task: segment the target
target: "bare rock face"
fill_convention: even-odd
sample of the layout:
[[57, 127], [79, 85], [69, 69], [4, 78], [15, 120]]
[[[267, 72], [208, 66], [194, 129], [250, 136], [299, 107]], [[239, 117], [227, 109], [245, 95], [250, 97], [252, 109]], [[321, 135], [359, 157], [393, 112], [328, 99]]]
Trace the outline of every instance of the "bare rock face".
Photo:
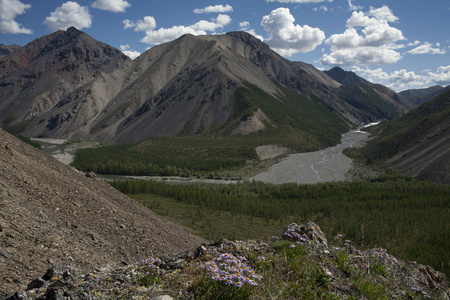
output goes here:
[[138, 261], [150, 255], [158, 255], [174, 253], [195, 247], [204, 240], [160, 218], [152, 212], [98, 179], [86, 177], [74, 169], [59, 162], [49, 155], [29, 146], [0, 130], [0, 271], [0, 294], [26, 287], [29, 281], [59, 263], [73, 263], [81, 270], [104, 266], [121, 266]]
[[0, 44], [0, 59], [1, 59], [20, 49], [21, 47], [15, 44], [11, 45], [4, 45]]
[[[35, 40], [0, 60], [0, 121], [9, 125], [38, 117], [64, 102], [67, 95], [91, 81], [103, 73], [109, 73], [128, 64], [132, 61], [120, 51], [110, 46], [95, 40], [88, 35], [72, 27], [64, 31], [59, 31]], [[59, 122], [56, 118], [53, 122]]]

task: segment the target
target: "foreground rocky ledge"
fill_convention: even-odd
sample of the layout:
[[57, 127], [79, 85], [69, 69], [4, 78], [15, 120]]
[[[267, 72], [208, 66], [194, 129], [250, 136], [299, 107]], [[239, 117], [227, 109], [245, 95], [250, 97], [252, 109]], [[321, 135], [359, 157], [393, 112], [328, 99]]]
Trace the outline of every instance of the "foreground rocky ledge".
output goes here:
[[[359, 251], [340, 235], [336, 237], [336, 246], [329, 246], [327, 240], [317, 224], [307, 221], [304, 225], [290, 224], [284, 232], [281, 238], [273, 237], [271, 241], [265, 242], [257, 240], [241, 241], [231, 241], [224, 239], [208, 244], [203, 244], [194, 250], [189, 250], [170, 257], [152, 258], [152, 269], [158, 278], [153, 282], [145, 282], [149, 277], [149, 260], [120, 268], [100, 267], [89, 273], [83, 273], [71, 264], [60, 264], [29, 283], [26, 291], [20, 291], [12, 295], [2, 295], [0, 299], [191, 299], [206, 298], [202, 293], [202, 281], [211, 280], [205, 269], [205, 264], [225, 253], [247, 261], [250, 268], [255, 268], [263, 277], [251, 294], [250, 299], [282, 298], [291, 299], [299, 297], [337, 299], [450, 299], [450, 294], [445, 275], [429, 267], [412, 262], [406, 262], [389, 255], [385, 249], [373, 249], [369, 251]], [[309, 294], [302, 295], [303, 291], [295, 293], [289, 289], [296, 289], [295, 284], [302, 283], [303, 278], [308, 278], [309, 288], [303, 282], [303, 287]], [[278, 295], [268, 295], [271, 288], [278, 291]], [[278, 276], [279, 282], [277, 286], [269, 287]], [[297, 262], [288, 262], [297, 257]]]

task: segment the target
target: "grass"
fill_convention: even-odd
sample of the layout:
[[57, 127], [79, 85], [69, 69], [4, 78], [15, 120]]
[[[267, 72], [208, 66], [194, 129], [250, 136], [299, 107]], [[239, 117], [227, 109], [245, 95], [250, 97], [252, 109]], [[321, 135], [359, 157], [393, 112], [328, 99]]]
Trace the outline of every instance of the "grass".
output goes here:
[[232, 240], [245, 240], [251, 238], [267, 240], [272, 236], [284, 230], [287, 223], [298, 221], [293, 217], [278, 221], [250, 216], [243, 214], [238, 214], [225, 211], [217, 211], [200, 206], [181, 202], [169, 197], [152, 196], [141, 194], [129, 196], [161, 216], [188, 229], [195, 234], [203, 237], [209, 240], [215, 241], [221, 238], [226, 238]]

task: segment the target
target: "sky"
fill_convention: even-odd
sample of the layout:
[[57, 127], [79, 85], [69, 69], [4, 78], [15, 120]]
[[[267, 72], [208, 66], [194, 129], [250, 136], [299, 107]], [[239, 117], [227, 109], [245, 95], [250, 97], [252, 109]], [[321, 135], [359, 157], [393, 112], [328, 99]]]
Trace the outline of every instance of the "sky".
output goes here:
[[222, 0], [78, 0], [71, 1], [57, 0], [0, 0], [0, 43], [5, 45], [16, 44], [23, 46], [37, 38], [73, 26], [85, 32], [97, 40], [118, 48], [133, 59], [153, 46], [173, 40], [184, 34], [205, 35], [221, 34], [231, 31], [246, 31], [268, 44], [273, 50], [290, 60], [306, 62], [321, 70], [328, 70], [337, 65], [347, 71], [352, 71], [371, 82], [383, 84], [397, 91], [416, 88], [424, 88], [435, 85], [450, 86], [450, 0]]

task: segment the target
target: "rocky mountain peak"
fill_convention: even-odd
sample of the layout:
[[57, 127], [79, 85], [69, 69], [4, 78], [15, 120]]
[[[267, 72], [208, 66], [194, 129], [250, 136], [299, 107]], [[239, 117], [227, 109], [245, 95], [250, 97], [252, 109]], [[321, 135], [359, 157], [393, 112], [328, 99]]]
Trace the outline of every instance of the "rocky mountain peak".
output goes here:
[[8, 123], [12, 124], [35, 118], [52, 109], [66, 96], [76, 89], [90, 82], [101, 74], [113, 72], [130, 64], [131, 60], [120, 51], [106, 44], [97, 41], [85, 33], [72, 27], [64, 31], [59, 31], [35, 40], [0, 60], [0, 122], [9, 115]]
[[327, 71], [325, 71], [326, 74], [332, 78], [340, 83], [345, 85], [350, 84], [361, 83], [367, 85], [372, 84], [368, 81], [358, 76], [358, 75], [351, 71], [346, 71], [339, 67], [335, 67]]

